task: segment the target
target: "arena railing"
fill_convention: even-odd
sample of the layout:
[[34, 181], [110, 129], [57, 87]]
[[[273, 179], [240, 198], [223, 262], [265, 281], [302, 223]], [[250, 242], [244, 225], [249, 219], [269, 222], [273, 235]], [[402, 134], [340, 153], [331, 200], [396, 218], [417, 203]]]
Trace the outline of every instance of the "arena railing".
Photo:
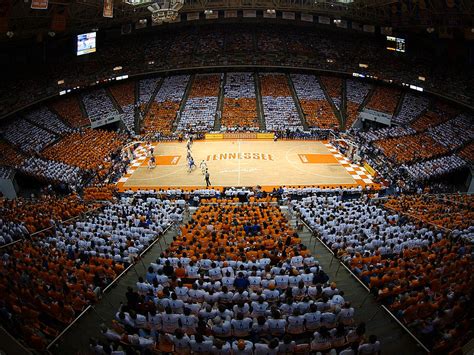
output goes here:
[[28, 347], [17, 338], [8, 332], [4, 327], [0, 325], [0, 343], [2, 344], [2, 348], [0, 352], [2, 354], [19, 354], [30, 355], [34, 354], [34, 350]]
[[[339, 264], [336, 272], [336, 276], [341, 265], [367, 292], [368, 292], [362, 303], [362, 305], [365, 301], [371, 294], [370, 288], [362, 282], [359, 277], [352, 272], [334, 253], [316, 234], [314, 230], [308, 225], [304, 219], [300, 218], [300, 220], [307, 228], [311, 233], [311, 238], [317, 239], [328, 251], [332, 255], [331, 264], [334, 258], [338, 261]], [[402, 323], [400, 321], [388, 308], [383, 305], [380, 305], [401, 328], [427, 353], [430, 353], [430, 350], [425, 346], [421, 340], [420, 340]], [[379, 312], [377, 311], [372, 318]]]
[[441, 225], [436, 224], [428, 221], [426, 221], [421, 218], [406, 212], [392, 208], [393, 207], [384, 206], [384, 208], [398, 214], [400, 214], [411, 219], [413, 219], [422, 222], [438, 229], [441, 229], [448, 233], [452, 233], [452, 230]]
[[[142, 261], [142, 257], [157, 243], [161, 244], [161, 240], [165, 235], [175, 224], [171, 223], [155, 240], [134, 259], [133, 262], [108, 285], [102, 290], [101, 289], [101, 294], [105, 293], [118, 283], [123, 277], [127, 273], [138, 264], [139, 261]], [[94, 307], [92, 305], [88, 305], [59, 335], [54, 339], [47, 345], [46, 350], [49, 350], [55, 344], [76, 324], [86, 313]]]
[[446, 199], [446, 197], [453, 196], [469, 196], [473, 195], [473, 193], [465, 192], [459, 192], [455, 193], [449, 193], [429, 194], [425, 195], [428, 197], [432, 197], [438, 200], [438, 201], [450, 203], [456, 205], [464, 206], [469, 208], [469, 207], [466, 203], [453, 200]]

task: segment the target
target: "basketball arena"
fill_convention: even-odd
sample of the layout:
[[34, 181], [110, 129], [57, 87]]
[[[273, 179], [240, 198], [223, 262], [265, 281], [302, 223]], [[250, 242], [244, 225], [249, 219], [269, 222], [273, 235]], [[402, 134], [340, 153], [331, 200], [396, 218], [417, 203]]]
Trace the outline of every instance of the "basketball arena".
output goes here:
[[105, 0], [57, 1], [41, 0], [0, 0], [0, 259], [0, 355], [147, 355], [151, 354], [204, 355], [419, 355], [474, 354], [474, 246], [474, 3], [469, 0], [410, 1], [361, 0], [287, 1]]

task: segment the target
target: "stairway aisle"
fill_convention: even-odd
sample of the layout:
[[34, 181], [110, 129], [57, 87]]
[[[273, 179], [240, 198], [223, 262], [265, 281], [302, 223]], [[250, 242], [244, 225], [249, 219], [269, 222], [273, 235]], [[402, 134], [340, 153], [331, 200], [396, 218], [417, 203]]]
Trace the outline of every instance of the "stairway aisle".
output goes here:
[[368, 93], [361, 104], [359, 108], [359, 112], [360, 111], [364, 110], [367, 105], [370, 101], [375, 91], [376, 88], [373, 84], [370, 89]]
[[299, 115], [301, 121], [301, 125], [302, 125], [304, 130], [308, 130], [309, 128], [305, 118], [305, 116], [301, 106], [301, 104], [298, 97], [292, 80], [290, 75], [286, 73], [286, 76], [288, 84], [294, 103]]
[[399, 114], [401, 109], [403, 105], [404, 98], [406, 94], [405, 90], [404, 92], [403, 90], [400, 95], [399, 99], [397, 103], [397, 105], [393, 114], [393, 117], [395, 117]]
[[150, 99], [146, 105], [145, 108], [142, 113], [142, 117], [145, 118], [147, 115], [149, 111], [151, 106], [154, 101], [157, 94], [160, 89], [162, 84], [163, 84], [164, 78], [160, 78], [156, 83], [156, 85], [150, 98]]
[[216, 112], [214, 124], [213, 129], [215, 131], [220, 131], [224, 104], [224, 89], [227, 78], [227, 73], [223, 73], [220, 81], [218, 99]]
[[106, 87], [105, 90], [106, 93], [116, 110], [121, 114], [123, 113], [123, 110], [119, 103], [118, 103], [116, 99], [112, 93], [110, 89], [110, 87]]
[[265, 131], [266, 127], [265, 118], [263, 108], [263, 103], [261, 94], [261, 90], [259, 74], [256, 72], [254, 73], [255, 87], [256, 101], [257, 113], [259, 121], [260, 129]]
[[84, 117], [88, 118], [90, 122], [90, 119], [88, 113], [86, 109], [81, 95], [80, 97], [79, 93], [76, 97], [79, 105], [79, 107]]
[[341, 104], [341, 110], [340, 108], [342, 122], [342, 126], [341, 127], [345, 130], [349, 128], [344, 126], [346, 126], [347, 118], [347, 95], [346, 97], [347, 91], [347, 83], [345, 79], [343, 79], [342, 81], [342, 85]]
[[[334, 114], [338, 120], [339, 122], [339, 127], [343, 127], [344, 122], [341, 110], [336, 105], [330, 95], [323, 81], [320, 77], [316, 77], [324, 94], [328, 103], [329, 103], [332, 109]], [[342, 88], [341, 90], [341, 95], [342, 93]], [[341, 102], [342, 104], [342, 99]]]
[[196, 75], [192, 74], [189, 79], [183, 96], [181, 100], [176, 118], [173, 123], [173, 126], [172, 131], [174, 131], [177, 129], [179, 122], [181, 118], [182, 111], [183, 111], [186, 105], [186, 103], [189, 97], [189, 94], [193, 85], [195, 76]]

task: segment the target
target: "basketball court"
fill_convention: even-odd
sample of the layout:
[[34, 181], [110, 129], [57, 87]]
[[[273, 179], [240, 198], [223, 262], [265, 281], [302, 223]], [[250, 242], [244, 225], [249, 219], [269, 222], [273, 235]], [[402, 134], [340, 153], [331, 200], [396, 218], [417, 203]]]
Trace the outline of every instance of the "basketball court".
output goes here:
[[278, 141], [253, 139], [255, 140], [210, 140], [196, 141], [192, 146], [192, 155], [197, 166], [192, 172], [188, 172], [186, 143], [173, 142], [153, 143], [156, 167], [149, 169], [145, 146], [141, 146], [135, 150], [136, 159], [130, 164], [127, 174], [118, 181], [118, 190], [156, 189], [171, 188], [192, 189], [205, 187], [205, 180], [198, 165], [203, 159], [206, 163], [209, 171], [212, 187], [234, 187], [259, 185], [268, 190], [278, 186], [345, 186], [343, 187], [374, 185], [372, 177], [364, 167], [351, 163], [326, 141]]

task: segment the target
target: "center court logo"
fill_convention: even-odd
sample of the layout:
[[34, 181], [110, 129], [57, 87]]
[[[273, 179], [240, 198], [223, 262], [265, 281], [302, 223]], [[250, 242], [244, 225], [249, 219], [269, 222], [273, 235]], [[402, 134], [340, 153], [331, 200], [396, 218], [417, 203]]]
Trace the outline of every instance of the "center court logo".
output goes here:
[[271, 154], [251, 152], [242, 152], [240, 153], [224, 153], [209, 155], [207, 155], [207, 161], [230, 160], [259, 160], [274, 161], [273, 157]]

